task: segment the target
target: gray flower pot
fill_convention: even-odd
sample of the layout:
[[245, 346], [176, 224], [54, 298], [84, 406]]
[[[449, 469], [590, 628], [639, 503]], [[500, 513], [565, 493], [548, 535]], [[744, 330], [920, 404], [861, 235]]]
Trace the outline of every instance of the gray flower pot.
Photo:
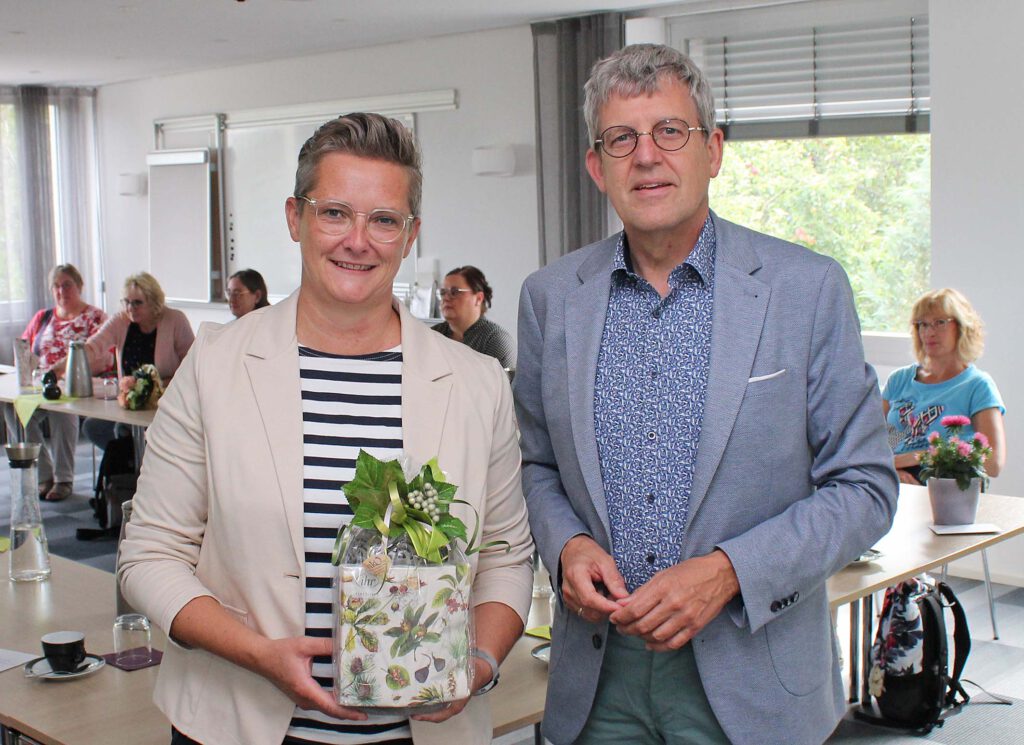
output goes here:
[[973, 524], [976, 518], [980, 491], [981, 480], [977, 478], [971, 480], [968, 490], [961, 490], [955, 479], [935, 478], [928, 478], [927, 484], [932, 510], [934, 525], [960, 525]]

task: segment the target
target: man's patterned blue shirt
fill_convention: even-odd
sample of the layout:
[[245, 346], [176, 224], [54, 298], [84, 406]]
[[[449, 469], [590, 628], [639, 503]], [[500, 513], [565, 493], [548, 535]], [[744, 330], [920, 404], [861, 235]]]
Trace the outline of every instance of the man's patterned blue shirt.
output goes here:
[[655, 573], [679, 562], [705, 402], [710, 358], [716, 240], [713, 222], [709, 214], [692, 252], [669, 276], [669, 294], [663, 299], [652, 285], [633, 271], [624, 232], [615, 250], [610, 296], [599, 355], [595, 387], [595, 430], [612, 535], [613, 556], [630, 592], [651, 579]]

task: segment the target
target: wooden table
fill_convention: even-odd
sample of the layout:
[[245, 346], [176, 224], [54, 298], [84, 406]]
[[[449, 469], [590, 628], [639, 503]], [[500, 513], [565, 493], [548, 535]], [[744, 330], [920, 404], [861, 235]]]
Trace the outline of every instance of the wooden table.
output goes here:
[[[91, 397], [86, 398], [76, 398], [54, 402], [43, 399], [38, 408], [45, 410], [101, 419], [127, 425], [131, 428], [134, 450], [136, 470], [140, 469], [145, 447], [145, 431], [152, 422], [155, 415], [155, 410], [140, 410], [134, 411], [123, 408], [115, 399], [107, 400]], [[23, 392], [18, 386], [16, 373], [0, 374], [0, 402], [12, 403]]]
[[850, 604], [851, 636], [850, 652], [851, 658], [850, 703], [869, 701], [867, 683], [874, 614], [872, 594], [892, 585], [1024, 533], [1024, 499], [988, 493], [980, 495], [977, 523], [993, 523], [1002, 530], [996, 534], [950, 535], [940, 536], [930, 531], [931, 513], [926, 486], [901, 485], [898, 506], [892, 529], [873, 547], [882, 553], [878, 559], [864, 564], [847, 566], [828, 580], [828, 593], [832, 610]]
[[[144, 429], [150, 425], [155, 414], [154, 410], [133, 411], [122, 408], [116, 400], [105, 400], [93, 397], [69, 399], [65, 401], [53, 402], [44, 399], [39, 408], [52, 411], [102, 419], [138, 428]], [[22, 392], [17, 384], [16, 374], [0, 374], [0, 402], [12, 403]]]
[[[171, 725], [151, 700], [159, 666], [127, 673], [109, 666], [83, 679], [55, 682], [26, 679], [20, 666], [0, 673], [0, 725], [47, 745], [109, 745], [113, 742], [135, 745], [168, 745]], [[115, 584], [113, 574], [51, 555], [52, 576], [48, 581], [37, 583], [0, 582], [0, 647], [41, 655], [40, 636], [51, 631], [72, 629], [85, 632], [88, 652], [98, 654], [113, 652], [112, 626], [115, 615]], [[547, 678], [546, 667], [529, 654], [540, 641], [523, 637], [502, 665], [500, 684], [491, 695], [495, 737], [540, 722], [543, 712]], [[153, 627], [153, 647], [163, 650], [166, 639], [162, 632]]]

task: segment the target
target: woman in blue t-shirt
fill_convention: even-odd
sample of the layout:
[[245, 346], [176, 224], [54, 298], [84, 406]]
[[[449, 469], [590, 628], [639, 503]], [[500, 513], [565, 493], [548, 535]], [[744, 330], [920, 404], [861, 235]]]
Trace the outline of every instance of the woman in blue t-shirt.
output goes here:
[[894, 452], [894, 463], [902, 483], [918, 484], [919, 458], [928, 447], [927, 436], [933, 431], [946, 435], [940, 422], [945, 415], [965, 415], [971, 419], [971, 425], [963, 429], [962, 438], [971, 439], [976, 431], [986, 436], [993, 451], [985, 466], [988, 476], [998, 476], [1005, 462], [1006, 448], [1003, 418], [1005, 408], [993, 379], [972, 364], [983, 352], [984, 336], [981, 319], [965, 297], [954, 289], [945, 288], [925, 293], [914, 305], [911, 324], [914, 353], [919, 363], [895, 370], [889, 377], [882, 395], [891, 446]]

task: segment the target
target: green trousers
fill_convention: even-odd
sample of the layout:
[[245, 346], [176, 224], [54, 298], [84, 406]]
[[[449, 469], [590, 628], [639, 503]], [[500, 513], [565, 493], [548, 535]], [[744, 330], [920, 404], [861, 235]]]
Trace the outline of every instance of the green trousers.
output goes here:
[[620, 635], [613, 628], [609, 633], [595, 700], [586, 725], [576, 741], [577, 745], [728, 745], [729, 741], [710, 706], [701, 683], [692, 649], [689, 644], [674, 652], [653, 652], [646, 650], [642, 638]]

